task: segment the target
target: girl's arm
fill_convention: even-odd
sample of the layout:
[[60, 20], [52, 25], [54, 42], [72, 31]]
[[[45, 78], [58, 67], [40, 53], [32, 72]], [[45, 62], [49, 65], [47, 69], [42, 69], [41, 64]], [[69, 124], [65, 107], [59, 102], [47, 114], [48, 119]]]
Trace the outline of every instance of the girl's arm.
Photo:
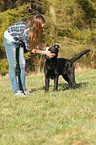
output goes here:
[[39, 49], [34, 49], [30, 52], [34, 53], [46, 55], [51, 58], [55, 56], [55, 54], [50, 52], [51, 51], [45, 50], [47, 51], [37, 50]]

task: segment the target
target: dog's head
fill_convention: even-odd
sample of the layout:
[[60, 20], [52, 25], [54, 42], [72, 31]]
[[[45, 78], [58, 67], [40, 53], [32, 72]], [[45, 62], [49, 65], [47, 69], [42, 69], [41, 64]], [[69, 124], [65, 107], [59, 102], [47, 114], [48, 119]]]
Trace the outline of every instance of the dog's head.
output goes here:
[[[49, 46], [48, 51], [52, 51], [50, 52], [55, 54], [57, 55], [53, 57], [58, 57], [59, 45], [55, 45], [50, 47]], [[46, 55], [46, 59], [49, 59], [48, 55], [47, 57]]]

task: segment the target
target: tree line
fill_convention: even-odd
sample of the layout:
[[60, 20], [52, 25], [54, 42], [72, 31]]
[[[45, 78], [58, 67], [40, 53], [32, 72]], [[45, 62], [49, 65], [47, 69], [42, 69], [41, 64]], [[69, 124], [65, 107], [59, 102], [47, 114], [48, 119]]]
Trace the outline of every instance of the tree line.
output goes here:
[[[28, 21], [31, 17], [37, 13], [40, 13], [45, 17], [46, 21], [46, 25], [45, 30], [43, 36], [43, 44], [47, 46], [50, 46], [55, 44], [56, 43], [60, 45], [59, 56], [59, 57], [63, 57], [70, 58], [72, 57], [82, 50], [86, 49], [90, 49], [91, 51], [89, 54], [81, 58], [76, 65], [81, 64], [92, 67], [92, 68], [96, 68], [96, 51], [95, 34], [96, 36], [95, 27], [95, 12], [96, 5], [94, 0], [73, 0], [69, 1], [63, 0], [6, 0], [0, 0], [0, 29], [1, 27], [0, 36], [0, 66], [3, 66], [3, 68], [1, 67], [0, 73], [5, 71], [4, 75], [5, 73], [6, 75], [6, 70], [8, 70], [8, 65], [4, 49], [3, 40], [3, 34], [6, 29], [12, 24], [18, 21]], [[42, 71], [44, 66], [44, 56], [37, 55], [33, 55], [29, 53], [26, 53], [25, 55], [27, 63], [27, 67], [26, 72], [33, 71]]]

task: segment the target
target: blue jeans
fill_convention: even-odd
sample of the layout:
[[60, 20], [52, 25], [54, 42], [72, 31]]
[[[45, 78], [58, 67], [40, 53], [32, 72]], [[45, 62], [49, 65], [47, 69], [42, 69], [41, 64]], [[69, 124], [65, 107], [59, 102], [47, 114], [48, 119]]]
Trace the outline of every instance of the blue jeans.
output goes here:
[[[4, 43], [5, 49], [9, 64], [9, 76], [13, 92], [14, 92], [14, 94], [18, 92], [20, 90], [22, 90], [23, 93], [26, 89], [25, 82], [25, 64], [26, 66], [24, 55], [24, 46], [22, 45], [17, 44], [19, 43], [15, 43], [6, 39], [5, 37], [4, 39]], [[18, 67], [18, 83], [17, 85], [16, 72], [16, 61], [17, 59]]]

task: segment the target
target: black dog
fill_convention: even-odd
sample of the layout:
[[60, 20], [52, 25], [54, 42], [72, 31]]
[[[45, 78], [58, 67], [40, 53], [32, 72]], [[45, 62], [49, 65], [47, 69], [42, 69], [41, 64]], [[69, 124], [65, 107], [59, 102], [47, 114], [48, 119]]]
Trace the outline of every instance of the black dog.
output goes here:
[[49, 82], [50, 78], [53, 79], [54, 79], [54, 91], [57, 90], [58, 90], [58, 78], [61, 74], [62, 76], [68, 83], [69, 84], [69, 88], [76, 88], [75, 76], [74, 72], [75, 68], [73, 64], [74, 60], [75, 61], [85, 54], [91, 50], [85, 50], [80, 53], [71, 59], [70, 60], [63, 58], [57, 58], [58, 56], [58, 51], [59, 45], [55, 45], [51, 47], [47, 50], [51, 51], [51, 53], [55, 53], [57, 55], [52, 58], [50, 58], [47, 56], [44, 57], [46, 58], [44, 71], [45, 75], [45, 91], [46, 93], [49, 89]]

